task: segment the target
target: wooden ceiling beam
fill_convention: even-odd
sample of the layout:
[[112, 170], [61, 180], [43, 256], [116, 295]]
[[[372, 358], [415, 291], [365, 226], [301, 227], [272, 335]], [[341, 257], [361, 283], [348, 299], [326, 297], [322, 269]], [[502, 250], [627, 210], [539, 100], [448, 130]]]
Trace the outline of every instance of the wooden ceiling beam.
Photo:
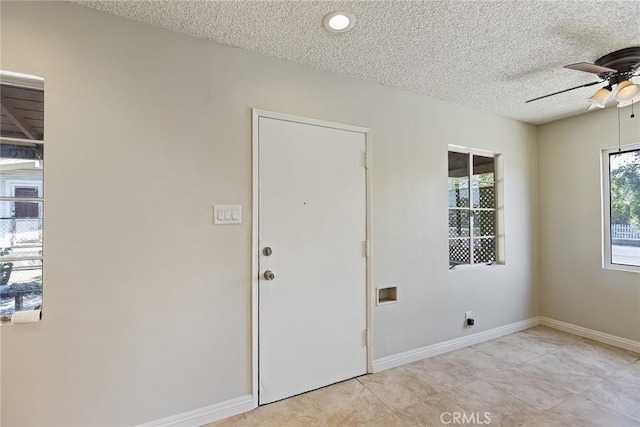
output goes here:
[[10, 99], [3, 95], [0, 99], [0, 107], [2, 114], [6, 116], [13, 122], [15, 126], [19, 128], [21, 132], [25, 134], [28, 139], [34, 140], [38, 139], [36, 130], [25, 120], [17, 109], [15, 109]]

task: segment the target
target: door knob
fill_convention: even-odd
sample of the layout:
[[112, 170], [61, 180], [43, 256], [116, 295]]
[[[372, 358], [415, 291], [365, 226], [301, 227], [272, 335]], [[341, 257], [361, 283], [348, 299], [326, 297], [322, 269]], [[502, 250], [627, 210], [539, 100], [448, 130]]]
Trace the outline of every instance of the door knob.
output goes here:
[[263, 275], [264, 279], [267, 280], [273, 280], [275, 277], [274, 273], [272, 271], [268, 270], [266, 270]]

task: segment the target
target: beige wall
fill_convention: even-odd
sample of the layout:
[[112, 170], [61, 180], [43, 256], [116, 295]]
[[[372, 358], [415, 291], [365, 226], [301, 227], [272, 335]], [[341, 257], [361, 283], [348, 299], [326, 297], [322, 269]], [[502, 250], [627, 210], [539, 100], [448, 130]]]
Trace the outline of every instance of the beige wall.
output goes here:
[[[539, 127], [539, 159], [540, 227], [541, 232], [540, 261], [542, 305], [542, 314], [555, 319], [640, 342], [640, 278], [638, 273], [602, 269], [602, 222], [600, 162], [602, 149], [614, 147], [618, 144], [617, 108], [610, 108], [605, 110], [559, 121]], [[625, 108], [621, 115], [622, 143], [636, 143], [640, 141], [640, 118], [630, 119], [630, 108]]]
[[0, 427], [2, 424], [2, 328], [0, 325]]
[[[373, 336], [375, 359], [537, 316], [537, 129], [533, 126], [495, 117], [433, 99], [343, 77], [132, 22], [75, 5], [50, 2], [2, 2], [2, 68], [40, 75], [46, 78], [46, 207], [44, 320], [39, 324], [4, 327], [2, 339], [2, 415], [5, 426], [65, 425], [129, 425], [149, 421], [250, 394], [251, 107], [373, 128], [373, 287], [396, 283], [400, 288], [400, 303], [374, 308]], [[465, 145], [504, 153], [507, 265], [466, 271], [447, 271], [447, 144]], [[242, 226], [213, 226], [212, 204], [239, 203], [245, 208]], [[464, 310], [473, 310], [478, 325], [472, 330], [463, 329]]]

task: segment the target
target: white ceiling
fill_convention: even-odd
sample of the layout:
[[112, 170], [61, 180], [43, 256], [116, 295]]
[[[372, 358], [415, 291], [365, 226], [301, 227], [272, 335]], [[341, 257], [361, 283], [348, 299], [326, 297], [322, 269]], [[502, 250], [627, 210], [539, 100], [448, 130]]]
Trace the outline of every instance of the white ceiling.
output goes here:
[[[586, 112], [586, 98], [596, 91], [597, 85], [527, 104], [523, 101], [537, 96], [597, 80], [597, 76], [561, 68], [566, 64], [584, 61], [592, 62], [602, 55], [625, 47], [640, 46], [640, 1], [547, 0], [471, 1], [449, 0], [433, 1], [177, 1], [76, 1], [81, 5], [206, 39], [356, 78], [418, 93], [501, 116], [535, 124], [539, 124]], [[337, 9], [354, 14], [358, 22], [350, 32], [340, 34], [330, 33], [322, 27], [322, 19], [328, 13]]]

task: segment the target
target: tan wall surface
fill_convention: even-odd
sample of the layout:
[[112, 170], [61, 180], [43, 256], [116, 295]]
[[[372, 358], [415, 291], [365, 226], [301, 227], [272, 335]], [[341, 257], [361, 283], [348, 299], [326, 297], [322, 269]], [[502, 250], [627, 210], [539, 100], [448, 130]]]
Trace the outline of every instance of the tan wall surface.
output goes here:
[[[541, 303], [543, 315], [566, 322], [640, 342], [640, 273], [602, 269], [601, 150], [618, 146], [618, 121], [616, 107], [558, 121], [539, 127], [539, 138], [540, 246]], [[630, 107], [621, 111], [622, 144], [640, 143], [640, 118], [630, 119]]]
[[[370, 127], [373, 139], [373, 286], [399, 285], [399, 303], [374, 308], [373, 338], [375, 359], [538, 316], [537, 257], [537, 128], [417, 95], [316, 70], [137, 23], [72, 4], [53, 2], [3, 2], [1, 6], [2, 69], [45, 76], [47, 137], [44, 293], [44, 319], [38, 324], [4, 327], [2, 337], [2, 420], [5, 426], [131, 425], [166, 417], [251, 393], [250, 249], [251, 241], [251, 107]], [[464, 145], [503, 153], [505, 165], [506, 266], [448, 272], [447, 227], [447, 144]], [[213, 226], [213, 203], [243, 204], [242, 226]], [[463, 329], [464, 311], [473, 309], [477, 327], [471, 330]]]

